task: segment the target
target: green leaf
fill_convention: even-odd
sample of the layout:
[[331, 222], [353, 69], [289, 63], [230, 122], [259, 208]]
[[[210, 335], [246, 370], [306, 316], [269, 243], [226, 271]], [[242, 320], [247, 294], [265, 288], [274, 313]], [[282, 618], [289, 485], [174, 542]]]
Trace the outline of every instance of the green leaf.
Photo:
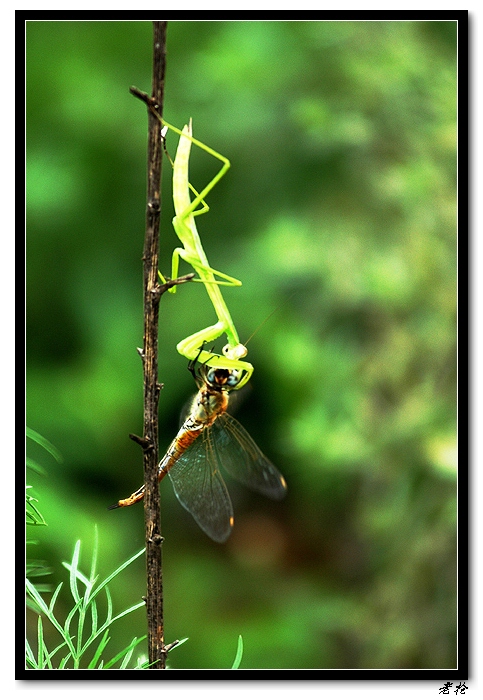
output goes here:
[[53, 610], [55, 603], [56, 600], [59, 594], [63, 584], [62, 585], [62, 581], [58, 586], [53, 595], [48, 610], [49, 610], [49, 614], [53, 614]]
[[[26, 525], [46, 526], [47, 524], [43, 517], [35, 505], [39, 500], [30, 495], [26, 493]], [[33, 488], [29, 485], [26, 485], [26, 489]]]
[[243, 653], [243, 640], [241, 635], [239, 635], [238, 639], [238, 643], [236, 655], [233, 663], [231, 668], [234, 669], [238, 669], [240, 665], [242, 659]]
[[[77, 604], [81, 599], [78, 591], [77, 582], [77, 577], [81, 578], [82, 576], [78, 571], [78, 566], [80, 551], [80, 539], [76, 543], [73, 556], [72, 563], [69, 568], [70, 570], [70, 586], [73, 598]], [[67, 563], [63, 565], [68, 566]]]
[[34, 668], [36, 668], [36, 662], [35, 657], [28, 641], [28, 639], [26, 639], [26, 661]]
[[38, 644], [38, 655], [37, 664], [40, 669], [44, 667], [43, 662], [44, 653], [43, 652], [44, 649], [42, 619], [40, 615], [38, 618], [37, 634]]
[[89, 669], [95, 668], [97, 663], [101, 656], [101, 655], [108, 643], [110, 638], [108, 636], [110, 630], [106, 629], [105, 633], [100, 641], [95, 653], [88, 666]]
[[63, 458], [59, 450], [51, 443], [37, 432], [27, 427], [26, 430], [26, 436], [34, 441], [41, 446], [47, 451], [51, 454], [58, 463], [62, 463]]
[[105, 579], [99, 585], [92, 594], [93, 599], [110, 581], [140, 556], [144, 553], [145, 549], [144, 548], [134, 555], [128, 560], [122, 564], [112, 573]]
[[132, 655], [134, 648], [140, 643], [147, 638], [147, 634], [139, 638], [134, 637], [130, 644], [109, 661], [105, 664], [104, 668], [110, 668], [125, 655], [126, 658], [122, 661], [121, 668], [126, 668], [128, 662]]
[[26, 465], [28, 469], [29, 467], [33, 471], [43, 476], [47, 474], [46, 470], [37, 462], [28, 456], [26, 459]]

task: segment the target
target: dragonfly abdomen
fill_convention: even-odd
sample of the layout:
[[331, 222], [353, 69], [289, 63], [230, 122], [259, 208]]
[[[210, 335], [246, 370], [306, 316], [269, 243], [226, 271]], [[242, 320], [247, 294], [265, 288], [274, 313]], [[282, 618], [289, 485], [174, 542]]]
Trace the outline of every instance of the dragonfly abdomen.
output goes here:
[[[158, 480], [161, 481], [178, 459], [200, 434], [204, 428], [203, 424], [194, 428], [186, 428], [187, 421], [180, 430], [178, 434], [169, 447], [165, 455], [158, 465]], [[109, 510], [121, 507], [130, 506], [144, 498], [145, 486], [143, 485], [128, 498], [119, 501], [108, 508]]]
[[205, 426], [200, 425], [195, 428], [187, 428], [185, 422], [175, 438], [172, 442], [163, 458], [160, 462], [158, 468], [158, 478], [160, 482], [173, 466], [179, 458], [194, 441], [199, 437]]

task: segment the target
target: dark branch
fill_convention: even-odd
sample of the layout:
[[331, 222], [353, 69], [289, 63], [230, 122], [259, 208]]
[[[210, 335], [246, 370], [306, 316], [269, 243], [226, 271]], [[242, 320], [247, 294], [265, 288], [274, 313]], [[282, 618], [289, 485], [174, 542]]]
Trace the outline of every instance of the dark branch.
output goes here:
[[130, 92], [148, 104], [148, 177], [145, 238], [143, 255], [144, 301], [144, 340], [142, 352], [144, 381], [144, 436], [137, 440], [143, 448], [145, 494], [144, 499], [147, 588], [146, 604], [148, 627], [148, 644], [149, 662], [156, 662], [149, 669], [166, 669], [166, 648], [164, 643], [163, 593], [160, 521], [160, 503], [158, 481], [158, 410], [160, 387], [158, 380], [158, 325], [160, 293], [158, 293], [158, 268], [161, 169], [163, 148], [162, 144], [161, 123], [153, 112], [154, 108], [161, 117], [163, 107], [166, 58], [166, 35], [167, 21], [154, 21], [152, 98], [133, 87]]

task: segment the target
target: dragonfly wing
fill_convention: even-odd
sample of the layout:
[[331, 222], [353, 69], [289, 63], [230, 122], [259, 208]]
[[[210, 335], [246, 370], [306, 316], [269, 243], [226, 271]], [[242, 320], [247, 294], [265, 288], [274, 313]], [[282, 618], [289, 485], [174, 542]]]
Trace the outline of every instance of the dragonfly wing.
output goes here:
[[286, 492], [286, 483], [282, 475], [271, 462], [267, 459], [241, 424], [229, 414], [225, 413], [217, 418], [212, 427], [215, 448], [218, 456], [218, 462], [222, 464], [229, 474], [248, 487], [264, 495], [276, 500], [283, 498]]
[[202, 433], [186, 450], [177, 460], [168, 473], [176, 495], [182, 506], [190, 513], [201, 528], [209, 537], [218, 542], [224, 542], [229, 537], [233, 524], [233, 509], [228, 491], [219, 469], [216, 453], [213, 448], [212, 439], [210, 428], [206, 428]]

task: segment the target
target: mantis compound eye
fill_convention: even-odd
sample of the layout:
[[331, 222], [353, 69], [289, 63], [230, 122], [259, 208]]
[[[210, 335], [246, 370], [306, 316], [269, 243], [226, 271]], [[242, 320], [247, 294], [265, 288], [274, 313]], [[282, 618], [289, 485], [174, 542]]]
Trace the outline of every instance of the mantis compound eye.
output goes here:
[[237, 360], [247, 355], [247, 348], [242, 344], [240, 343], [235, 346], [225, 345], [223, 348], [223, 353], [226, 357], [230, 359]]

